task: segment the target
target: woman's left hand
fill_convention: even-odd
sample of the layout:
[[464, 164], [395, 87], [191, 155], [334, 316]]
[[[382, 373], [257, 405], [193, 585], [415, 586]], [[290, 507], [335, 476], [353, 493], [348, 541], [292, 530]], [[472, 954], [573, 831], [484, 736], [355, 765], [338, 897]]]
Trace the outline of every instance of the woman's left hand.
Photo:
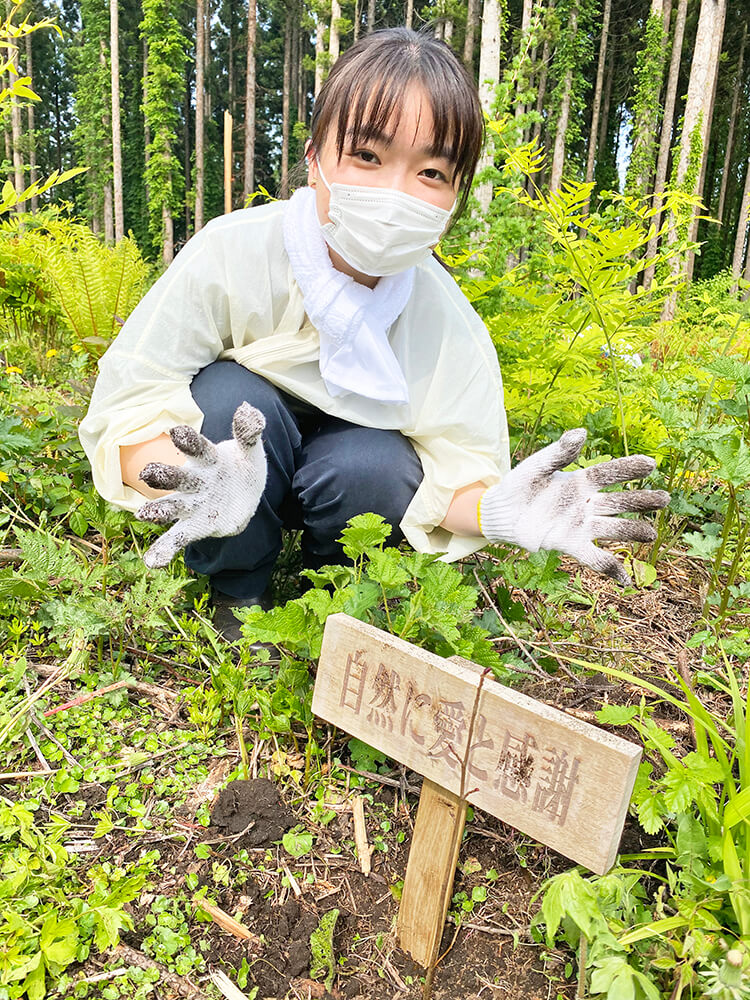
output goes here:
[[561, 471], [577, 458], [586, 440], [587, 430], [581, 428], [565, 432], [558, 441], [540, 450], [518, 464], [502, 481], [485, 492], [480, 501], [480, 529], [490, 542], [509, 542], [533, 552], [543, 549], [560, 551], [574, 557], [581, 563], [626, 585], [630, 579], [621, 562], [611, 553], [596, 546], [594, 539], [647, 542], [657, 537], [654, 527], [644, 520], [620, 519], [613, 515], [629, 512], [641, 512], [664, 508], [671, 496], [663, 490], [639, 490], [602, 493], [604, 487], [646, 476], [654, 470], [656, 462], [647, 456], [637, 455], [611, 460], [586, 468], [567, 472]]

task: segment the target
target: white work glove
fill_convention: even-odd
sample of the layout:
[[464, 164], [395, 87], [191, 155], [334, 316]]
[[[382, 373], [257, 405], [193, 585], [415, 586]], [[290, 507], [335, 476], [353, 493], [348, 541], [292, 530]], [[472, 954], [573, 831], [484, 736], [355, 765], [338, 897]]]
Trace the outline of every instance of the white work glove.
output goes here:
[[580, 428], [565, 432], [558, 441], [533, 454], [521, 462], [498, 484], [488, 489], [479, 502], [480, 530], [489, 541], [515, 544], [530, 551], [555, 550], [571, 555], [581, 563], [626, 585], [631, 581], [620, 561], [612, 554], [594, 545], [594, 539], [648, 542], [657, 537], [654, 528], [644, 520], [618, 519], [610, 516], [626, 512], [640, 512], [661, 508], [669, 504], [670, 494], [661, 490], [643, 490], [608, 493], [599, 492], [603, 487], [644, 477], [655, 469], [654, 460], [641, 454], [612, 460], [590, 467], [568, 472], [560, 471], [577, 458], [586, 440], [587, 430]]
[[265, 418], [261, 412], [245, 402], [236, 409], [232, 424], [233, 438], [216, 444], [189, 426], [176, 426], [170, 430], [170, 437], [177, 448], [189, 457], [182, 467], [150, 462], [141, 472], [139, 478], [153, 488], [174, 491], [170, 495], [147, 502], [136, 512], [137, 519], [159, 523], [176, 522], [144, 554], [143, 560], [149, 568], [165, 567], [176, 554], [188, 544], [205, 538], [231, 536], [242, 532], [255, 513], [266, 483], [267, 465], [261, 434], [265, 426]]

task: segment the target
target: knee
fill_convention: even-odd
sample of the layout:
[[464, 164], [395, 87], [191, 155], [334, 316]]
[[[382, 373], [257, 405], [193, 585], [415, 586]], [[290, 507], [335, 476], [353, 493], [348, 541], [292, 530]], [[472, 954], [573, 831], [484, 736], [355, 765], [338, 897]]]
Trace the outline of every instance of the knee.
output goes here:
[[205, 416], [202, 431], [212, 441], [226, 440], [232, 434], [232, 419], [237, 408], [244, 402], [248, 402], [262, 412], [266, 419], [267, 433], [272, 433], [275, 425], [286, 411], [279, 392], [263, 378], [234, 361], [216, 361], [199, 371], [193, 379], [190, 387], [194, 400]]
[[423, 478], [421, 464], [410, 442], [398, 432], [362, 428], [360, 432], [347, 441], [345, 436], [330, 451], [327, 456], [300, 470], [305, 481], [300, 497], [304, 509], [314, 507], [319, 514], [328, 515], [342, 526], [350, 517], [369, 511], [379, 514], [395, 527], [399, 524]]

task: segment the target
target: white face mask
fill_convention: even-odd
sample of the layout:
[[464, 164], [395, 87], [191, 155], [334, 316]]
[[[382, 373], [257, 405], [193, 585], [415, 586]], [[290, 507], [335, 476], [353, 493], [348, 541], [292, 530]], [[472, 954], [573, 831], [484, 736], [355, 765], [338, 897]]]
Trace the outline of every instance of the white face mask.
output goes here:
[[455, 206], [448, 210], [436, 207], [418, 198], [394, 189], [326, 182], [318, 159], [318, 171], [330, 194], [329, 221], [321, 226], [326, 243], [357, 271], [372, 276], [392, 275], [404, 271], [425, 259], [442, 236]]

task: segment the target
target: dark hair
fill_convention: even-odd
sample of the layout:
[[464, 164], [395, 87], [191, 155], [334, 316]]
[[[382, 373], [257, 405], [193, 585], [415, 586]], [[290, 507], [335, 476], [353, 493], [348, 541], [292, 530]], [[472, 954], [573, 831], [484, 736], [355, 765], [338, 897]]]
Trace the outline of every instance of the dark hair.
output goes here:
[[334, 125], [337, 155], [341, 159], [347, 140], [355, 146], [373, 136], [387, 134], [388, 126], [397, 120], [407, 86], [416, 81], [425, 89], [430, 105], [434, 122], [433, 145], [436, 152], [447, 151], [455, 167], [452, 179], [461, 178], [455, 220], [465, 208], [484, 137], [484, 123], [476, 86], [457, 56], [448, 45], [429, 34], [402, 27], [377, 30], [362, 38], [342, 54], [332, 68], [316, 99], [311, 124], [312, 146], [318, 150]]

